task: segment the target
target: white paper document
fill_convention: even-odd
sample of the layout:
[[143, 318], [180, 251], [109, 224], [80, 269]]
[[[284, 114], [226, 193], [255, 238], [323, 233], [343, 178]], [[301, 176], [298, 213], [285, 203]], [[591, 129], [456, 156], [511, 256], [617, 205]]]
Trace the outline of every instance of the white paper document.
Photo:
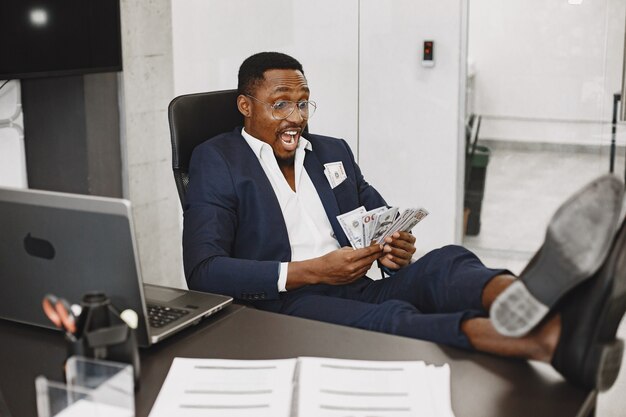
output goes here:
[[326, 416], [375, 417], [454, 417], [451, 407], [450, 390], [450, 373], [448, 364], [440, 367], [416, 361], [364, 361], [305, 357], [299, 358], [296, 401], [298, 413], [296, 417], [322, 417]]
[[290, 416], [293, 381], [296, 359], [272, 360], [232, 360], [175, 358], [149, 417], [195, 416], [212, 417], [246, 417], [250, 416], [285, 417]]
[[439, 366], [429, 365], [419, 361], [362, 361], [325, 358], [303, 357], [296, 359], [274, 360], [232, 360], [175, 358], [149, 417], [191, 416], [248, 417], [254, 416], [283, 417], [454, 417], [451, 406], [450, 385], [450, 369], [448, 365]]

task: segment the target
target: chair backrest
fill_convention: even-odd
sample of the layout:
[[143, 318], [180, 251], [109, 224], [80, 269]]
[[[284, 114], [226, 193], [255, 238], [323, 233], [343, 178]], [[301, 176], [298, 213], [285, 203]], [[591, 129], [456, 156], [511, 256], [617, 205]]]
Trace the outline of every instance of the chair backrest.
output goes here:
[[188, 184], [188, 172], [190, 159], [194, 148], [201, 143], [219, 134], [231, 131], [237, 126], [243, 126], [243, 117], [238, 110], [236, 100], [238, 95], [236, 89], [183, 95], [174, 98], [169, 104], [168, 113], [171, 137], [172, 153], [172, 168], [181, 204], [185, 204], [185, 196]]

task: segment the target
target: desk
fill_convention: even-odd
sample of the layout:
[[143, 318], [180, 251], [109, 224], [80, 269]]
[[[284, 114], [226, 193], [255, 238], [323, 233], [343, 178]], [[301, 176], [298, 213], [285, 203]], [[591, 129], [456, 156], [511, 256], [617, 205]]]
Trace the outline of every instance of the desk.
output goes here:
[[[136, 397], [137, 417], [147, 417], [174, 357], [241, 359], [272, 359], [314, 356], [369, 360], [419, 360], [438, 365], [449, 363], [451, 367], [451, 388], [453, 408], [456, 417], [520, 417], [589, 416], [595, 404], [595, 393], [576, 388], [567, 383], [548, 365], [500, 358], [481, 353], [467, 352], [407, 338], [382, 334], [265, 312], [234, 305], [196, 326], [141, 352], [141, 387]], [[65, 357], [65, 344], [61, 333], [0, 320], [0, 387], [14, 417], [36, 416], [34, 378], [41, 373], [52, 379], [61, 380], [61, 364]]]

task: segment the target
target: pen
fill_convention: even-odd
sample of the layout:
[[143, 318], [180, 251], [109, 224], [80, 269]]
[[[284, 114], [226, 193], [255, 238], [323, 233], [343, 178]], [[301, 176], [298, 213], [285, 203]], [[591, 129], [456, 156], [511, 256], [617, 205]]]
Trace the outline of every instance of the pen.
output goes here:
[[74, 334], [76, 331], [76, 317], [72, 311], [72, 307], [70, 305], [65, 299], [59, 298], [51, 294], [46, 294], [42, 301], [42, 305], [44, 312], [54, 325], [59, 328], [65, 330], [66, 337], [72, 342], [76, 342], [77, 338]]

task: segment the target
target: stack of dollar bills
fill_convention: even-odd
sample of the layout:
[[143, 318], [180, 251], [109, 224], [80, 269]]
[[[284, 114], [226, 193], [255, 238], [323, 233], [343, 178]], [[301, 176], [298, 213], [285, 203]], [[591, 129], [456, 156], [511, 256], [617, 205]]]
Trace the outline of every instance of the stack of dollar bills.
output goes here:
[[395, 232], [402, 231], [408, 232], [424, 218], [430, 213], [423, 208], [410, 208], [398, 215], [399, 207], [393, 207], [389, 208], [384, 206], [368, 211], [362, 206], [354, 210], [337, 216], [338, 221], [349, 240], [352, 247], [356, 249], [365, 247], [373, 243], [380, 244], [385, 238], [394, 234]]

